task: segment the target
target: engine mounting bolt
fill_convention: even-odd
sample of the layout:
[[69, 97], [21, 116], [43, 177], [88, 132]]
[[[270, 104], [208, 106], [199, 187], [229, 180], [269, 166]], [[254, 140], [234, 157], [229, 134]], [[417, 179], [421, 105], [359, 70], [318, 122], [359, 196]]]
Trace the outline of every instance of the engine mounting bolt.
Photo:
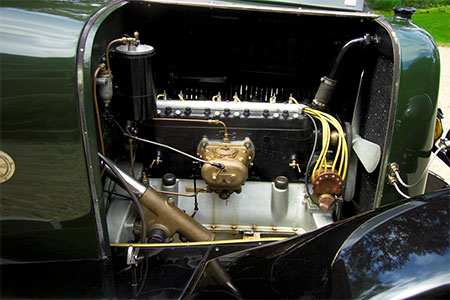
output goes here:
[[250, 113], [249, 109], [245, 109], [243, 114], [244, 114], [245, 117], [247, 117], [251, 114]]
[[280, 116], [279, 113], [274, 113], [273, 116], [274, 119], [279, 119]]
[[205, 108], [204, 110], [204, 114], [205, 116], [209, 116], [211, 112], [211, 109], [209, 108]]
[[172, 112], [172, 108], [171, 107], [167, 107], [166, 106], [165, 111], [166, 116], [170, 116], [170, 115]]
[[284, 118], [288, 118], [289, 114], [289, 111], [288, 110], [284, 110], [282, 114]]
[[230, 109], [229, 108], [225, 108], [224, 111], [224, 116], [229, 116], [230, 114]]
[[264, 108], [262, 115], [266, 118], [269, 116], [269, 110], [265, 109]]
[[192, 110], [190, 107], [186, 107], [184, 113], [187, 117], [188, 116], [191, 114]]

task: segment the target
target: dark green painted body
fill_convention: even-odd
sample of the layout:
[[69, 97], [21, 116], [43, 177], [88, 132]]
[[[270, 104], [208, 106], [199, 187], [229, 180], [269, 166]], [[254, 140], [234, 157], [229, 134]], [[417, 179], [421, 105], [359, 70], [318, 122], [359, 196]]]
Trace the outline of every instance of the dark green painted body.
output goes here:
[[81, 31], [92, 13], [99, 9], [99, 4], [84, 2], [48, 1], [44, 2], [30, 1], [1, 2], [1, 16], [1, 149], [10, 155], [16, 163], [16, 172], [10, 180], [1, 184], [1, 253], [3, 262], [21, 262], [89, 258], [99, 258], [98, 240], [88, 180], [79, 119], [76, 65], [77, 47]]
[[[391, 120], [390, 124], [392, 132], [392, 138], [388, 138], [385, 150], [386, 155], [383, 161], [382, 170], [377, 201], [378, 206], [393, 202], [402, 198], [395, 190], [393, 186], [387, 184], [387, 178], [389, 163], [396, 162], [400, 167], [400, 175], [410, 184], [418, 181], [423, 173], [430, 159], [433, 142], [439, 85], [440, 67], [439, 53], [436, 44], [431, 36], [423, 29], [417, 26], [407, 19], [393, 17], [387, 21], [393, 29], [393, 42], [397, 44], [400, 52], [395, 53], [398, 57], [395, 64], [394, 77], [393, 105], [391, 113], [395, 118]], [[424, 193], [426, 181], [426, 175], [420, 183], [406, 192], [412, 196]]]
[[[2, 1], [1, 16], [1, 144], [0, 149], [12, 156], [16, 163], [16, 173], [10, 181], [1, 184], [1, 251], [4, 262], [19, 262], [95, 258], [109, 254], [109, 248], [100, 249], [102, 237], [107, 245], [106, 229], [101, 200], [102, 185], [97, 156], [98, 146], [92, 99], [92, 74], [108, 41], [123, 33], [119, 14], [108, 18], [107, 25], [100, 26], [104, 20], [118, 8], [126, 3], [114, 3], [91, 24], [80, 47], [80, 37], [90, 17], [108, 1], [84, 2], [49, 1], [9, 2]], [[429, 160], [433, 134], [439, 78], [439, 57], [435, 43], [428, 34], [408, 21], [395, 19], [388, 22], [381, 22], [391, 33], [394, 45], [398, 45], [399, 52], [394, 54], [394, 59], [398, 59], [394, 76], [393, 102], [390, 122], [393, 137], [388, 136], [384, 151], [376, 201], [379, 206], [400, 199], [386, 180], [388, 164], [395, 161], [400, 165], [402, 177], [408, 175], [408, 181], [414, 181], [419, 177]], [[413, 194], [423, 193], [424, 182], [409, 192]]]

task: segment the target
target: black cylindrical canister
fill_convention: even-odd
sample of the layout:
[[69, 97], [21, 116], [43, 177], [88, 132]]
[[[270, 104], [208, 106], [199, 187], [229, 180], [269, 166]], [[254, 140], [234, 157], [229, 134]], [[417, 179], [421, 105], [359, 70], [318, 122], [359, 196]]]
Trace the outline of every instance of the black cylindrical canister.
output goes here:
[[116, 47], [113, 56], [112, 65], [113, 79], [116, 89], [117, 101], [113, 102], [115, 112], [122, 118], [129, 120], [141, 121], [151, 119], [156, 108], [156, 104], [155, 91], [152, 72], [152, 58], [155, 54], [155, 50], [152, 46], [141, 44], [137, 46], [125, 44]]

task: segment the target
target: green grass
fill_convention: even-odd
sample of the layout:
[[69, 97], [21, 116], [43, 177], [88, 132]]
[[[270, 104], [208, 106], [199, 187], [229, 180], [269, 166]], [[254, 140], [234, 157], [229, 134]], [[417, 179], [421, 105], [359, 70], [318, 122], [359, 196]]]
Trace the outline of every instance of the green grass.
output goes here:
[[[446, 46], [450, 46], [450, 6], [437, 8], [425, 9], [418, 10], [413, 16], [412, 20], [414, 23], [428, 31], [433, 37], [438, 45]], [[383, 15], [387, 17], [393, 17], [393, 11], [374, 11], [375, 13]]]

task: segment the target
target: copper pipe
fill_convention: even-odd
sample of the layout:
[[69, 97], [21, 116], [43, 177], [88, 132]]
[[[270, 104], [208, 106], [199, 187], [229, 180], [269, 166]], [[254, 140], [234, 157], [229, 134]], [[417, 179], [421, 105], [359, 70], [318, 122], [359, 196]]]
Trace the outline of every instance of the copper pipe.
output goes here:
[[189, 194], [174, 192], [159, 190], [155, 190], [159, 193], [163, 194], [174, 195], [188, 197], [194, 197], [200, 193], [202, 192], [206, 192], [207, 190], [203, 188], [196, 191], [195, 193]]
[[167, 118], [154, 118], [151, 120], [158, 121], [168, 121], [185, 122], [189, 122], [206, 123], [211, 124], [222, 125], [224, 128], [224, 142], [228, 143], [229, 141], [228, 134], [228, 130], [226, 125], [223, 121], [212, 119], [207, 120], [193, 119], [183, 119], [175, 118], [177, 119]]
[[116, 39], [109, 42], [106, 48], [105, 54], [106, 56], [106, 62], [107, 70], [110, 71], [111, 71], [110, 67], [109, 56], [110, 47], [115, 43], [122, 43], [126, 42], [135, 43], [136, 41], [136, 39], [135, 38], [123, 37], [122, 38]]
[[[97, 123], [100, 142], [101, 152], [102, 155], [105, 156], [105, 150], [102, 131], [100, 116], [97, 98], [97, 84], [96, 82], [98, 74], [101, 70], [104, 70], [105, 66], [104, 64], [100, 64], [96, 69], [93, 76], [93, 96], [95, 108]], [[103, 176], [104, 172], [105, 172], [105, 168], [103, 168], [101, 175]]]

